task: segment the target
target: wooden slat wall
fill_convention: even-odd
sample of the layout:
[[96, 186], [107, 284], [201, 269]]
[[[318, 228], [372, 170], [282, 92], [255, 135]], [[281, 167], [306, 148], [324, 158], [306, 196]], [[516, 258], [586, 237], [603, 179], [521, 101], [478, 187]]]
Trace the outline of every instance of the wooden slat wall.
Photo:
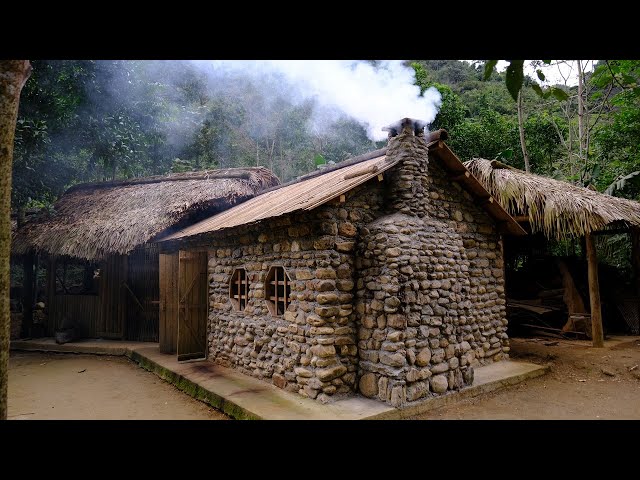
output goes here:
[[101, 305], [97, 332], [98, 336], [106, 338], [119, 339], [124, 338], [124, 327], [126, 316], [126, 298], [127, 294], [126, 289], [121, 285], [127, 280], [127, 257], [123, 255], [116, 255], [109, 256], [106, 261], [101, 264], [101, 276], [99, 290], [99, 296]]
[[96, 321], [99, 316], [100, 306], [99, 296], [95, 295], [54, 295], [52, 304], [53, 310], [53, 327], [54, 333], [56, 329], [73, 326], [75, 329], [75, 334], [82, 338], [94, 338], [97, 336], [96, 327]]
[[178, 252], [159, 255], [160, 308], [159, 317], [160, 328], [159, 337], [160, 353], [175, 353], [177, 349], [178, 309], [178, 284], [179, 256]]
[[126, 295], [126, 301], [127, 311], [125, 331], [127, 340], [158, 342], [159, 338], [159, 256], [157, 244], [147, 244], [132, 251], [128, 257], [128, 269]]
[[48, 315], [47, 322], [47, 335], [53, 336], [56, 330], [64, 327], [75, 326], [77, 336], [87, 338], [94, 338], [98, 336], [98, 330], [100, 314], [101, 295], [55, 295], [56, 286], [55, 273], [56, 258], [53, 258], [48, 260], [47, 271], [47, 311]]

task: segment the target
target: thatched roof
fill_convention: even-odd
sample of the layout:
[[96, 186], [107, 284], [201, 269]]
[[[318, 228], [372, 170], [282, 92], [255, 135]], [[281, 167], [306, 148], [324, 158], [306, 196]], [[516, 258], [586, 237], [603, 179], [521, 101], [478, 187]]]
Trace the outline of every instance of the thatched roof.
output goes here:
[[256, 167], [193, 172], [122, 181], [85, 184], [72, 187], [55, 203], [52, 214], [42, 213], [19, 229], [13, 240], [13, 254], [23, 254], [33, 250], [91, 260], [98, 260], [111, 253], [127, 254], [135, 248], [174, 228], [180, 228], [189, 223], [223, 210], [252, 197], [261, 190], [279, 184], [279, 180], [267, 168]]
[[591, 232], [615, 226], [640, 226], [640, 203], [634, 201], [606, 195], [590, 189], [573, 185], [566, 182], [529, 173], [501, 164], [500, 162], [483, 159], [472, 159], [464, 164], [471, 171], [512, 216], [526, 216], [531, 226], [533, 232], [542, 232], [546, 237], [559, 239], [573, 237], [579, 237]]

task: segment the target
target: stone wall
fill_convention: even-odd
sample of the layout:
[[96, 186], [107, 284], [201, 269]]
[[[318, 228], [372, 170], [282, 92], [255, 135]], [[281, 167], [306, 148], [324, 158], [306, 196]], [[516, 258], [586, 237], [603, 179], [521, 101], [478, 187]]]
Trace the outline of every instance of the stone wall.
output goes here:
[[[424, 138], [402, 133], [390, 142], [388, 154], [401, 162], [386, 172], [383, 184], [373, 179], [346, 194], [345, 203], [331, 202], [311, 212], [297, 213], [213, 234], [209, 242], [210, 306], [208, 337], [209, 359], [268, 381], [289, 391], [326, 402], [334, 394], [361, 393], [399, 407], [433, 394], [440, 394], [473, 383], [473, 366], [508, 357], [503, 270], [502, 245], [492, 220], [445, 172], [434, 159], [430, 163]], [[283, 265], [291, 282], [291, 304], [282, 316], [272, 316], [266, 306], [264, 283], [270, 267]], [[246, 269], [250, 284], [249, 299], [244, 311], [235, 311], [229, 299], [229, 281], [236, 267]]]
[[[370, 222], [379, 215], [382, 203], [382, 189], [375, 179], [347, 193], [345, 203], [327, 204], [312, 212], [290, 215], [264, 222], [251, 228], [232, 229], [227, 235], [217, 235], [209, 244], [210, 309], [208, 335], [209, 360], [237, 368], [245, 373], [271, 382], [281, 388], [324, 401], [331, 395], [355, 391], [358, 360], [356, 341], [355, 314], [353, 310], [354, 268], [354, 251], [360, 226]], [[269, 268], [274, 265], [283, 265], [291, 281], [291, 303], [283, 316], [272, 316], [266, 307], [264, 283]], [[245, 268], [250, 281], [249, 300], [244, 311], [234, 310], [229, 299], [229, 281], [235, 268]]]
[[356, 307], [359, 329], [359, 389], [364, 395], [377, 398], [398, 407], [433, 393], [438, 394], [473, 383], [473, 365], [503, 358], [508, 351], [501, 246], [491, 219], [473, 203], [472, 199], [448, 178], [436, 161], [429, 162], [427, 148], [424, 138], [403, 134], [391, 140], [387, 155], [402, 159], [390, 174], [390, 200], [389, 213], [364, 227], [356, 261], [358, 275]]

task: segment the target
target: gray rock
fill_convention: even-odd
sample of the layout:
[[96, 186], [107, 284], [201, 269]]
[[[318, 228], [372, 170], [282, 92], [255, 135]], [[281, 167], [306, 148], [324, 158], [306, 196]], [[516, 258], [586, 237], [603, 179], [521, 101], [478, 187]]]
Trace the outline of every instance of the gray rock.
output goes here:
[[316, 370], [316, 374], [318, 378], [322, 381], [329, 381], [333, 379], [341, 376], [347, 372], [347, 368], [343, 365], [338, 365], [330, 367]]
[[378, 398], [382, 401], [387, 401], [388, 385], [389, 379], [383, 376], [379, 378], [378, 383]]
[[391, 342], [399, 342], [403, 340], [404, 338], [404, 332], [402, 331], [392, 331], [387, 334], [387, 340]]
[[314, 389], [313, 389], [307, 385], [306, 384], [303, 388], [303, 392], [309, 397], [313, 399], [315, 399], [318, 395], [318, 390]]
[[437, 393], [445, 393], [448, 389], [448, 381], [446, 375], [435, 375], [430, 380], [431, 390]]
[[404, 354], [400, 353], [392, 353], [385, 351], [380, 351], [380, 362], [387, 365], [396, 367], [400, 367], [406, 365], [406, 358]]
[[474, 369], [472, 366], [468, 366], [467, 368], [462, 371], [463, 380], [466, 385], [471, 385], [473, 384], [474, 376]]
[[414, 401], [425, 396], [429, 393], [429, 383], [426, 381], [420, 381], [413, 384], [407, 388], [407, 401]]
[[434, 375], [440, 374], [448, 371], [449, 367], [448, 363], [444, 362], [436, 365], [430, 369], [431, 373]]
[[313, 372], [305, 368], [297, 367], [294, 370], [295, 375], [300, 377], [309, 378], [313, 377]]
[[402, 407], [405, 402], [405, 394], [403, 386], [397, 385], [392, 388], [390, 401], [391, 405], [397, 408]]
[[406, 328], [407, 321], [405, 316], [400, 314], [388, 314], [386, 317], [387, 321], [387, 325], [393, 328], [402, 329]]

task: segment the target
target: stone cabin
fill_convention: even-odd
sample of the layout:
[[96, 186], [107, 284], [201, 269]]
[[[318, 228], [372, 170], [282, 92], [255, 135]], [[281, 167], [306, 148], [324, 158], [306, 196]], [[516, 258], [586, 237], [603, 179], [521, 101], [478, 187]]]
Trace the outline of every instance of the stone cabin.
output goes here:
[[472, 384], [475, 366], [509, 358], [501, 234], [524, 235], [522, 228], [493, 198], [444, 143], [446, 131], [424, 135], [411, 119], [404, 119], [402, 131], [391, 131], [388, 147], [353, 159], [272, 188], [247, 201], [167, 237], [160, 243], [163, 254], [200, 251], [208, 263], [208, 317], [205, 331], [207, 360], [241, 371], [292, 392], [328, 403], [336, 395], [361, 394], [398, 407]]

